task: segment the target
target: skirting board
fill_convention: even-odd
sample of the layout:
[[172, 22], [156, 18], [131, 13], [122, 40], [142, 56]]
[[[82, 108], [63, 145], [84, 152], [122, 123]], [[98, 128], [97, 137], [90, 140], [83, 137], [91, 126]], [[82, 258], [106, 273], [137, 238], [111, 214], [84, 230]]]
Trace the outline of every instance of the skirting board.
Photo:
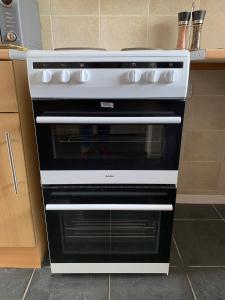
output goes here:
[[202, 195], [184, 194], [177, 194], [177, 196], [176, 203], [189, 204], [225, 204], [225, 195]]

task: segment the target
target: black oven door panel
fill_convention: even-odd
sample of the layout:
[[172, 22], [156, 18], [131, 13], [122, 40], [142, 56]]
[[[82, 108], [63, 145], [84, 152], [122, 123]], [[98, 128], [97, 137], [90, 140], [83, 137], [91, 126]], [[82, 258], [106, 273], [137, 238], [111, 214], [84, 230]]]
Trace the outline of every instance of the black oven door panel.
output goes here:
[[[33, 101], [36, 123], [36, 130], [41, 170], [141, 170], [178, 170], [184, 108], [184, 101], [162, 100], [116, 100], [103, 102], [95, 100], [59, 100], [55, 101], [53, 106], [51, 101], [43, 100]], [[155, 118], [160, 119], [155, 124]]]
[[131, 263], [152, 262], [169, 263], [170, 247], [172, 231], [176, 190], [175, 186], [150, 186], [146, 185], [136, 186], [125, 185], [121, 186], [107, 185], [105, 186], [64, 186], [60, 187], [54, 186], [45, 186], [43, 189], [46, 208], [46, 216], [51, 263], [102, 262], [129, 262]]

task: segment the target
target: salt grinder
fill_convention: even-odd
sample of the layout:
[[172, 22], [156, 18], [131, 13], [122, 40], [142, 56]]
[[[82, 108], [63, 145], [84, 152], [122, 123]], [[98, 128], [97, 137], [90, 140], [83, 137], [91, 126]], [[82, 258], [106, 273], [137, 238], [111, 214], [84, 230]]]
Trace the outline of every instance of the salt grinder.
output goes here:
[[191, 14], [191, 12], [179, 12], [178, 15], [178, 39], [176, 49], [187, 49], [188, 47], [187, 41], [189, 25]]
[[204, 21], [206, 12], [205, 10], [198, 10], [192, 12], [192, 42], [190, 48], [191, 51], [199, 50], [200, 48], [201, 38], [201, 34]]

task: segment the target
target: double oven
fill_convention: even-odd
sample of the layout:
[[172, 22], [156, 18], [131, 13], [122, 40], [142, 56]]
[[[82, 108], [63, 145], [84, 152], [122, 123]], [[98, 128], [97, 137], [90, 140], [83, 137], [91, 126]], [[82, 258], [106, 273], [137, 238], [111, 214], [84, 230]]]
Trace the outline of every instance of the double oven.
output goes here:
[[168, 273], [172, 230], [176, 195], [176, 189], [184, 110], [185, 103], [184, 99], [106, 99], [59, 99], [55, 100], [42, 98], [33, 100], [33, 105], [43, 191], [52, 273]]

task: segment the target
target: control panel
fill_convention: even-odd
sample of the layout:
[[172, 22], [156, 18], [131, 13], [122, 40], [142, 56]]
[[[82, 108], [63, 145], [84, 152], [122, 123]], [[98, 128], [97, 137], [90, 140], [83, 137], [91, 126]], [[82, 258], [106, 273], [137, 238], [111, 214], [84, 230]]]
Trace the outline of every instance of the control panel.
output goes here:
[[[45, 70], [37, 71], [36, 76], [37, 82], [39, 81], [44, 84], [54, 83], [55, 84], [60, 83], [69, 84], [73, 83], [74, 84], [82, 84], [86, 83], [92, 79], [94, 75], [94, 72], [90, 70], [85, 70], [73, 71], [65, 69], [60, 71], [47, 69]], [[179, 80], [179, 73], [174, 70], [162, 71], [160, 72], [156, 70], [146, 71], [142, 71], [135, 69], [130, 70], [123, 73], [125, 74], [121, 74], [121, 78], [124, 77], [124, 83], [136, 84], [140, 83], [144, 84], [155, 84], [159, 83], [164, 84], [171, 84]]]
[[[28, 58], [28, 68], [30, 89], [32, 98], [38, 99], [44, 98], [93, 99], [109, 99], [118, 98], [122, 99], [143, 98], [161, 99], [178, 98], [186, 98], [189, 74], [189, 55], [187, 52], [187, 57], [156, 57], [152, 58], [140, 57], [136, 60], [132, 57], [127, 58], [125, 53], [115, 53], [122, 56], [117, 60], [112, 58], [108, 59], [104, 55], [115, 55], [114, 52], [101, 54], [97, 53], [95, 58], [94, 56], [85, 60], [80, 57], [75, 57], [84, 53], [61, 51], [60, 56], [64, 55], [63, 59], [59, 57], [58, 51], [47, 52], [39, 54], [45, 56], [40, 59]], [[38, 55], [39, 51], [35, 51], [35, 55]], [[49, 54], [52, 59], [47, 59]], [[68, 52], [69, 57], [65, 58]], [[100, 54], [104, 57], [99, 58]], [[124, 55], [124, 62], [122, 59]]]

